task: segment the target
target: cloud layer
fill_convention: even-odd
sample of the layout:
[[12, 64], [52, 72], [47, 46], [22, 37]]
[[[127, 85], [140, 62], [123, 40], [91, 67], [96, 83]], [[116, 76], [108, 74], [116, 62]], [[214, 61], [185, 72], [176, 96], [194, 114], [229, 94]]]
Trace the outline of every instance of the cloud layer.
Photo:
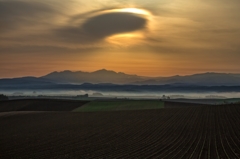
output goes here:
[[[239, 70], [240, 49], [239, 45], [240, 37], [240, 1], [236, 0], [229, 1], [225, 0], [197, 0], [193, 1], [189, 0], [184, 1], [178, 0], [147, 0], [103, 0], [86, 1], [80, 0], [0, 0], [0, 60], [0, 76], [4, 76], [8, 72], [13, 73], [22, 70], [31, 69], [32, 63], [36, 64], [34, 68], [40, 68], [44, 66], [45, 73], [62, 68], [80, 70], [84, 67], [86, 71], [90, 71], [109, 66], [107, 69], [113, 69], [124, 72], [131, 70], [138, 70], [135, 74], [141, 74], [141, 70], [144, 70], [144, 75], [154, 76], [154, 72], [160, 76], [161, 72], [168, 75], [193, 73], [194, 70], [203, 72], [207, 71], [222, 70], [234, 71]], [[145, 9], [152, 13], [151, 19], [137, 14], [120, 12], [111, 12], [112, 9], [135, 7]], [[118, 39], [116, 43], [111, 43], [109, 39], [113, 35], [125, 33], [136, 33], [140, 36], [125, 37]], [[73, 64], [73, 59], [77, 59], [80, 61]], [[42, 59], [41, 63], [37, 59]], [[122, 70], [125, 66], [127, 70]], [[147, 74], [147, 72], [152, 72], [152, 74]]]
[[75, 26], [67, 26], [57, 29], [56, 30], [55, 35], [59, 37], [59, 39], [69, 42], [69, 41], [73, 42], [84, 43], [93, 43], [98, 42], [112, 35], [123, 33], [136, 31], [144, 29], [146, 29], [146, 27], [148, 20], [142, 16], [136, 15], [138, 14], [119, 12], [120, 13], [114, 12], [112, 13], [108, 13], [96, 15], [88, 18], [79, 25]]
[[11, 1], [0, 1], [0, 33], [5, 33], [9, 31], [15, 31], [20, 29], [23, 27], [28, 27], [34, 25], [39, 25], [40, 23], [47, 22], [42, 18], [45, 17], [49, 17], [49, 16], [57, 14], [57, 11], [53, 8], [49, 6], [42, 3], [31, 1], [13, 1], [9, 0]]

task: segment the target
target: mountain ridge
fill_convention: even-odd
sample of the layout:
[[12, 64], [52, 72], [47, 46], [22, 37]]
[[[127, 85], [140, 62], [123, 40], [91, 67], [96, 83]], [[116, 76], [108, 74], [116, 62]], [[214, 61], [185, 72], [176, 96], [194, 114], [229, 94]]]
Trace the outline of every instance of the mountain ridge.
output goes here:
[[49, 84], [53, 83], [60, 84], [82, 84], [86, 83], [99, 84], [105, 83], [110, 84], [120, 84], [125, 85], [123, 84], [140, 85], [164, 85], [168, 84], [173, 85], [185, 85], [220, 86], [229, 86], [240, 85], [240, 74], [226, 73], [222, 73], [208, 72], [182, 76], [178, 75], [166, 77], [147, 77], [129, 74], [122, 72], [117, 72], [110, 70], [105, 69], [102, 69], [91, 72], [75, 71], [66, 70], [62, 71], [55, 71], [40, 77], [26, 76], [28, 77], [8, 78], [0, 79], [0, 84], [28, 83], [29, 82], [33, 84], [36, 83], [40, 83]]
[[109, 70], [103, 69], [92, 72], [88, 72], [76, 71], [75, 72], [67, 70], [58, 72], [53, 72], [39, 78], [54, 80], [57, 82], [66, 83], [86, 83], [84, 82], [91, 83], [95, 83], [93, 84], [100, 83], [108, 83], [125, 84], [133, 82], [140, 80], [144, 80], [146, 78], [139, 76], [126, 74], [122, 72], [117, 72]]

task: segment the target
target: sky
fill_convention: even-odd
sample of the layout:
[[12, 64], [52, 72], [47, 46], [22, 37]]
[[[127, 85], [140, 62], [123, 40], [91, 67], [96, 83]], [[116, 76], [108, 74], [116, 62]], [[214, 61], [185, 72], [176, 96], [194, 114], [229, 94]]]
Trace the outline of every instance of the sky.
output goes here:
[[32, 0], [0, 0], [0, 78], [8, 78], [26, 76], [41, 76], [50, 72], [67, 70], [92, 72], [103, 68], [114, 71], [153, 77], [162, 76], [183, 75], [208, 72], [240, 73], [240, 44], [240, 0], [144, 0]]

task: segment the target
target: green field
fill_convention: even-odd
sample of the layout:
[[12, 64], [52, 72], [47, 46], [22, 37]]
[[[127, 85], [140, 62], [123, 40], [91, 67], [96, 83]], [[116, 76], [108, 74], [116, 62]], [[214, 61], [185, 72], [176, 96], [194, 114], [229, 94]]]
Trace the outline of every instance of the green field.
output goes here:
[[215, 101], [215, 104], [228, 104], [239, 103], [240, 102], [240, 98], [228, 98], [224, 99], [219, 99]]
[[232, 103], [239, 103], [240, 101], [240, 99], [238, 98], [234, 98], [230, 99], [222, 100], [222, 102], [221, 104], [224, 103], [222, 104], [229, 103], [227, 104]]
[[127, 110], [131, 110], [150, 109], [156, 109], [163, 108], [164, 106], [164, 102], [157, 100], [118, 100], [116, 101], [93, 101], [73, 110], [75, 112], [86, 112], [105, 111], [112, 111]]

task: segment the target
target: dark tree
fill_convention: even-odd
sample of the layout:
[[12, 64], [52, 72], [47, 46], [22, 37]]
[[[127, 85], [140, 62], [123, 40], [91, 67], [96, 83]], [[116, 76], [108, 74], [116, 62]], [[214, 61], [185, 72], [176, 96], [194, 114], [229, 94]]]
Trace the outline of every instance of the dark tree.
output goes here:
[[2, 94], [0, 94], [0, 100], [8, 100], [8, 97], [6, 95]]

